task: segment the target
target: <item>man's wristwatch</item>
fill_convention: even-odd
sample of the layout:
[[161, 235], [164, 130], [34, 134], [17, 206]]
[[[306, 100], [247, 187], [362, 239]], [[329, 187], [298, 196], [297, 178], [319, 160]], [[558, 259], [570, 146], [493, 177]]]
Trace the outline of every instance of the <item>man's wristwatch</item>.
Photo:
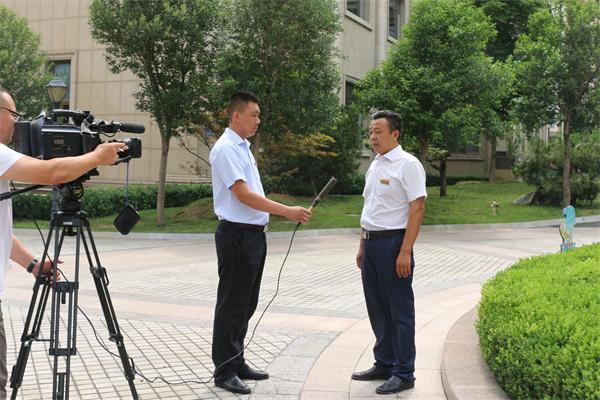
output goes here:
[[39, 260], [38, 258], [33, 258], [33, 259], [26, 268], [27, 272], [32, 273], [36, 265]]

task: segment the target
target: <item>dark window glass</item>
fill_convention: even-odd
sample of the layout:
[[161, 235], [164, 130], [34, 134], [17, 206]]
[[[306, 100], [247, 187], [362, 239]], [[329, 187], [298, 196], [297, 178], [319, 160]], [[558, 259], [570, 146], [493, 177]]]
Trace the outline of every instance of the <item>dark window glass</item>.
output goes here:
[[347, 80], [345, 84], [345, 105], [349, 105], [355, 102], [356, 101], [356, 97], [354, 93], [355, 84], [352, 82]]

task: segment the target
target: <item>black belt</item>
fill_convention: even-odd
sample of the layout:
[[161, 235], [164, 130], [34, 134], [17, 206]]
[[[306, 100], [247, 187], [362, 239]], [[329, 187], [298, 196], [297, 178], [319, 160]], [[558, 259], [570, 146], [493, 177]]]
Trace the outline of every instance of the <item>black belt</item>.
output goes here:
[[241, 223], [228, 221], [226, 220], [221, 220], [221, 222], [244, 229], [255, 230], [253, 231], [264, 232], [262, 233], [267, 232], [268, 228], [268, 224], [266, 225], [258, 225]]
[[372, 231], [362, 230], [361, 234], [362, 238], [367, 240], [388, 238], [399, 235], [399, 234], [403, 234], [405, 233], [405, 229], [394, 229], [396, 230], [392, 230]]

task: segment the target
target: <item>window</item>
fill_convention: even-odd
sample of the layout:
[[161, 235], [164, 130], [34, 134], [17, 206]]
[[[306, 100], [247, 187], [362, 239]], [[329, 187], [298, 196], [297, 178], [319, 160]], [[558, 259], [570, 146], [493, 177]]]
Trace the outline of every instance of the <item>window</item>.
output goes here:
[[402, 27], [405, 23], [405, 19], [404, 15], [405, 9], [405, 4], [404, 0], [389, 0], [389, 36], [394, 38], [399, 39], [401, 35], [401, 31]]
[[350, 105], [356, 101], [356, 97], [354, 93], [355, 83], [350, 81], [346, 80], [345, 85], [345, 100], [344, 104], [346, 105]]
[[476, 156], [480, 154], [478, 145], [472, 143], [468, 143], [463, 145], [451, 146], [450, 151], [450, 152], [453, 156], [458, 155], [465, 155]]
[[59, 60], [53, 62], [51, 72], [54, 76], [59, 78], [65, 82], [67, 86], [66, 94], [60, 105], [60, 108], [65, 109], [69, 109], [70, 105], [70, 92], [71, 60]]
[[359, 17], [365, 20], [368, 20], [368, 0], [346, 0], [346, 10]]

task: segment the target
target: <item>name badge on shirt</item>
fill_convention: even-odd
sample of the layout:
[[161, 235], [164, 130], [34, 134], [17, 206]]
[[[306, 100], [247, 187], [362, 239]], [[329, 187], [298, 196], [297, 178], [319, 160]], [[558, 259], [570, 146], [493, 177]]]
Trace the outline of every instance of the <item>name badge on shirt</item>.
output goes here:
[[382, 184], [386, 185], [390, 185], [390, 180], [386, 179], [380, 179], [379, 183], [380, 182]]

